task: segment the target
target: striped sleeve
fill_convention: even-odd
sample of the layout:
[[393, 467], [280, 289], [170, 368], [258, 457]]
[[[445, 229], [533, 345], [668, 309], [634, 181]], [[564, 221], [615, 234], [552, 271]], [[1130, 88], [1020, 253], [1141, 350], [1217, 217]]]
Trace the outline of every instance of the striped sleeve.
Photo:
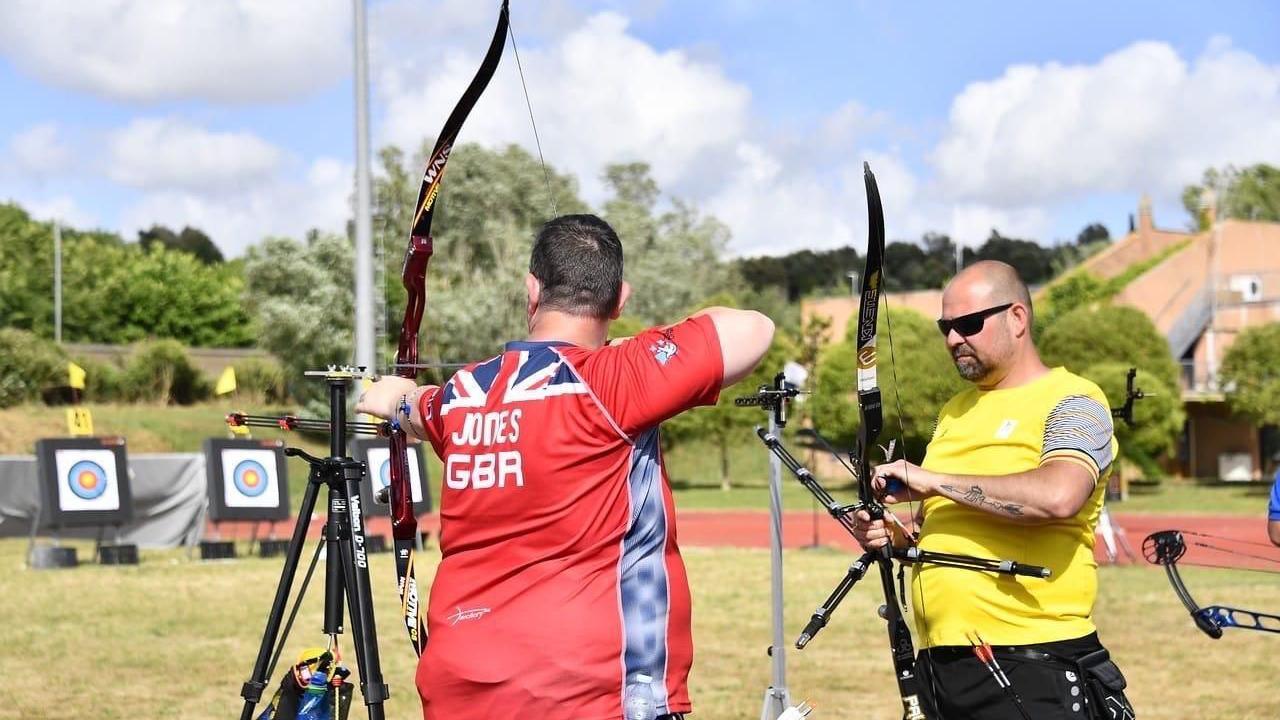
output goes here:
[[1077, 463], [1089, 471], [1095, 483], [1113, 461], [1113, 425], [1110, 413], [1104, 405], [1093, 398], [1078, 395], [1064, 398], [1053, 409], [1046, 420], [1041, 457], [1041, 464], [1051, 461], [1064, 460]]

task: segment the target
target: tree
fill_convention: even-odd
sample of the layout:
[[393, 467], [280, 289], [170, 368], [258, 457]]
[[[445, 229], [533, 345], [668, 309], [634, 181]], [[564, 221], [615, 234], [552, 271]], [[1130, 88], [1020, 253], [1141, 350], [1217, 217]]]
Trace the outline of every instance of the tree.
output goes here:
[[245, 262], [246, 302], [259, 327], [258, 344], [280, 358], [287, 371], [291, 396], [304, 401], [319, 402], [325, 395], [324, 384], [305, 378], [304, 371], [351, 362], [353, 345], [352, 246], [347, 239], [337, 235], [313, 233], [305, 244], [286, 238], [269, 238], [249, 249]]
[[[882, 393], [884, 424], [882, 442], [899, 439], [899, 452], [915, 462], [919, 462], [936, 425], [937, 416], [945, 402], [968, 385], [959, 376], [933, 321], [912, 310], [895, 308], [878, 314], [877, 374]], [[859, 412], [855, 393], [856, 383], [855, 323], [851, 323], [845, 339], [828, 347], [821, 355], [816, 376], [811, 382], [813, 395], [810, 401], [814, 426], [837, 445], [852, 447], [859, 422]]]
[[926, 232], [920, 244], [901, 241], [890, 242], [885, 249], [884, 264], [894, 272], [885, 274], [886, 287], [893, 291], [913, 290], [942, 287], [955, 273], [955, 246], [949, 236]]
[[1075, 243], [1078, 246], [1086, 246], [1098, 242], [1109, 243], [1111, 239], [1107, 227], [1099, 223], [1095, 222], [1084, 227], [1078, 234]]
[[964, 254], [966, 265], [978, 260], [996, 260], [1004, 262], [1014, 267], [1023, 281], [1029, 285], [1041, 284], [1053, 276], [1053, 252], [1033, 241], [1002, 236], [997, 230], [993, 229], [990, 236], [984, 244], [975, 250], [966, 250]]
[[216, 264], [224, 262], [224, 258], [220, 251], [212, 241], [203, 231], [187, 226], [179, 233], [175, 233], [170, 229], [161, 225], [153, 225], [150, 229], [138, 231], [139, 243], [145, 251], [158, 244], [172, 250], [190, 253], [206, 264]]
[[[97, 231], [80, 231], [70, 227], [61, 229], [63, 270], [63, 337], [64, 341], [125, 344], [148, 338], [171, 338], [192, 346], [242, 346], [251, 343], [255, 334], [241, 305], [242, 281], [238, 264], [205, 265], [192, 254], [169, 250], [165, 243], [127, 244], [116, 234]], [[0, 316], [6, 326], [27, 329], [44, 338], [53, 338], [53, 224], [33, 221], [20, 207], [0, 205]]]
[[603, 217], [615, 230], [622, 241], [626, 258], [625, 275], [634, 291], [628, 304], [628, 314], [649, 325], [672, 322], [684, 316], [690, 308], [702, 306], [708, 297], [731, 291], [737, 277], [720, 258], [728, 242], [729, 231], [718, 219], [703, 215], [691, 206], [675, 198], [671, 210], [658, 215], [654, 213], [659, 191], [645, 164], [611, 165], [605, 172], [614, 196], [605, 204]]
[[1210, 224], [1204, 199], [1206, 190], [1212, 189], [1221, 193], [1218, 203], [1220, 217], [1269, 222], [1280, 222], [1280, 169], [1267, 164], [1259, 164], [1240, 169], [1230, 165], [1220, 170], [1213, 168], [1206, 169], [1201, 184], [1186, 186], [1182, 194], [1183, 205], [1193, 219], [1193, 226], [1201, 230], [1207, 230]]
[[862, 263], [856, 251], [850, 246], [825, 251], [801, 250], [777, 257], [744, 258], [734, 262], [738, 271], [751, 287], [758, 292], [770, 286], [784, 291], [789, 302], [817, 293], [846, 293], [850, 291], [848, 273], [861, 267]]
[[1178, 368], [1171, 355], [1167, 341], [1144, 313], [1131, 307], [1103, 305], [1079, 307], [1061, 316], [1045, 329], [1038, 342], [1040, 353], [1046, 364], [1063, 366], [1080, 375], [1093, 365], [1108, 361], [1119, 363], [1126, 367], [1134, 366], [1158, 379], [1164, 387], [1178, 388]]
[[1280, 374], [1277, 370], [1280, 353], [1280, 322], [1247, 329], [1239, 335], [1224, 356], [1219, 379], [1227, 389], [1227, 399], [1232, 411], [1259, 425], [1280, 425]]

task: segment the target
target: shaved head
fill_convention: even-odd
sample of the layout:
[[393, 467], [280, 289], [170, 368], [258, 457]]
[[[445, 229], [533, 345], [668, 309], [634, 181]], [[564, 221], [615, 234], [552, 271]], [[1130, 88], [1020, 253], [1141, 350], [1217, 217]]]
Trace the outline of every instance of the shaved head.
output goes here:
[[1026, 307], [1028, 315], [1032, 315], [1032, 304], [1029, 290], [1018, 274], [1015, 268], [1004, 262], [992, 260], [982, 260], [966, 267], [951, 280], [944, 291], [944, 295], [953, 293], [964, 295], [984, 306], [990, 306], [1008, 303], [1020, 303]]

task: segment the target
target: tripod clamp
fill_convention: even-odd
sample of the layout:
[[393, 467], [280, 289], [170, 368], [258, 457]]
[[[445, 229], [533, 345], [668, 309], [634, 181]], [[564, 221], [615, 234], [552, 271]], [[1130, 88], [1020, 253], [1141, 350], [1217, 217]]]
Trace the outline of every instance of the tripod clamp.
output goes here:
[[775, 375], [772, 386], [761, 384], [754, 395], [738, 397], [734, 401], [735, 406], [742, 407], [757, 406], [772, 414], [774, 422], [778, 428], [785, 427], [787, 420], [786, 408], [789, 401], [795, 398], [803, 392], [796, 386], [786, 380], [785, 373], [780, 372]]

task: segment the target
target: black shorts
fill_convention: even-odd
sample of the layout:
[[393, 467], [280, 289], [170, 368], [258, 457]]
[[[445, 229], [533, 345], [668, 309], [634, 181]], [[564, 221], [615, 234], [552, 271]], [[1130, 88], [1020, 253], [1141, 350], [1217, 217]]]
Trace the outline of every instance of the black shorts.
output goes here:
[[1011, 694], [1002, 688], [984, 664], [975, 657], [971, 647], [938, 647], [921, 651], [917, 663], [917, 673], [925, 693], [932, 698], [938, 718], [954, 720], [1023, 720], [1025, 716], [1039, 720], [1133, 720], [1134, 712], [1123, 692], [1125, 680], [1094, 633], [1077, 639], [1023, 646], [994, 648], [996, 659], [1027, 713], [1020, 712]]

